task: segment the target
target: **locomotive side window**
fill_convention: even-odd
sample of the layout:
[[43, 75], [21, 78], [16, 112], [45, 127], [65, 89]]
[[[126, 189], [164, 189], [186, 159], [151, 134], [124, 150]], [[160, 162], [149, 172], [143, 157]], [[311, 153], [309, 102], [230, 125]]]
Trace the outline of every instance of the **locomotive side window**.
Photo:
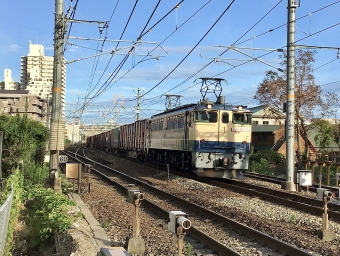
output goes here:
[[229, 113], [222, 113], [222, 122], [225, 123], [229, 123]]
[[178, 128], [183, 128], [184, 126], [184, 119], [179, 119], [178, 122], [179, 120], [178, 124]]
[[235, 113], [233, 115], [233, 123], [236, 124], [251, 124], [251, 114]]
[[205, 122], [216, 123], [217, 121], [217, 112], [209, 111], [195, 111], [194, 114], [194, 122]]
[[233, 117], [233, 123], [236, 124], [243, 124], [244, 122], [244, 114], [235, 114], [234, 112]]
[[245, 117], [246, 117], [245, 122], [247, 124], [251, 124], [252, 122], [252, 115], [250, 114], [246, 114]]

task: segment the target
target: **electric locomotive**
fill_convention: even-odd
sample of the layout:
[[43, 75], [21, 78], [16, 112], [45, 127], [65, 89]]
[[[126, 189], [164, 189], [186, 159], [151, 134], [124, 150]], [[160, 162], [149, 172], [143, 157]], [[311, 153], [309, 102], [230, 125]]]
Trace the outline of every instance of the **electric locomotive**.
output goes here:
[[[147, 119], [137, 121], [131, 124], [123, 125], [112, 130], [96, 136], [87, 142], [93, 142], [95, 146], [101, 148], [105, 147], [107, 151], [144, 161], [170, 165], [174, 169], [191, 172], [203, 177], [224, 178], [234, 178], [242, 176], [242, 171], [248, 169], [250, 149], [252, 120], [251, 113], [246, 106], [240, 105], [236, 106], [225, 104], [225, 97], [220, 95], [222, 90], [221, 82], [226, 80], [218, 78], [200, 78], [202, 82], [201, 90], [202, 98], [197, 104], [189, 104], [168, 109]], [[212, 90], [216, 97], [216, 102], [209, 101], [205, 96]]]
[[164, 163], [168, 163], [175, 168], [186, 171], [192, 171], [199, 176], [206, 177], [222, 178], [233, 177], [242, 177], [242, 171], [248, 169], [251, 137], [251, 113], [245, 106], [235, 106], [224, 104], [224, 96], [219, 96], [216, 102], [212, 102], [207, 99], [196, 104], [185, 105], [150, 117], [150, 143], [148, 151], [148, 155], [149, 161]]
[[[215, 78], [200, 78], [202, 81], [201, 93], [203, 99], [196, 104], [191, 104], [178, 107], [150, 117], [150, 144], [148, 148], [148, 160], [154, 162], [167, 163], [175, 168], [186, 171], [192, 171], [198, 175], [203, 177], [226, 178], [234, 178], [242, 176], [242, 171], [248, 169], [251, 138], [251, 128], [252, 124], [251, 113], [246, 106], [236, 106], [225, 104], [225, 96], [216, 95], [218, 88], [222, 92], [221, 82], [225, 79]], [[212, 87], [217, 99], [214, 103], [205, 98], [208, 89]]]

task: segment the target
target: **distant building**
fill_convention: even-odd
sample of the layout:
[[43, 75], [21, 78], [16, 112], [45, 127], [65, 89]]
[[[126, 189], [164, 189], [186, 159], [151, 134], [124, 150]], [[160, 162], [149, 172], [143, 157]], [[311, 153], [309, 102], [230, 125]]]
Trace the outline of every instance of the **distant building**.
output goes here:
[[[52, 56], [45, 56], [44, 51], [44, 46], [39, 44], [32, 44], [30, 41], [29, 48], [29, 55], [21, 57], [21, 89], [28, 90], [29, 94], [33, 94], [44, 99], [48, 102], [50, 102], [52, 98], [53, 75], [54, 57]], [[65, 117], [65, 105], [66, 71], [66, 63], [64, 59], [62, 67], [62, 88], [61, 92], [62, 110], [62, 116]]]
[[81, 143], [80, 125], [78, 119], [77, 119], [72, 123], [67, 123], [66, 126], [66, 134], [67, 138], [71, 141], [72, 144], [77, 143]]
[[12, 79], [11, 74], [11, 70], [9, 69], [4, 69], [4, 79], [1, 83], [0, 81], [0, 90], [19, 90], [20, 84], [19, 82], [14, 82]]
[[0, 90], [0, 113], [3, 112], [9, 114], [13, 116], [18, 113], [22, 117], [27, 112], [27, 117], [33, 120], [42, 122], [46, 124], [47, 109], [47, 105], [45, 100], [35, 95], [30, 95], [27, 90]]
[[[285, 114], [267, 105], [263, 105], [249, 108], [252, 113], [252, 120], [253, 124], [252, 129], [252, 137], [251, 142], [254, 152], [265, 150], [272, 150], [285, 155], [286, 154], [285, 121]], [[316, 129], [310, 129], [307, 133], [307, 143], [303, 137], [302, 129], [299, 129], [299, 135], [295, 129], [294, 136], [294, 157], [296, 157], [296, 152], [300, 147], [300, 153], [306, 152], [306, 142], [308, 147], [308, 155], [311, 157], [317, 157], [321, 149], [316, 144], [315, 137], [318, 133]], [[339, 155], [339, 146], [333, 140], [327, 149], [330, 153], [330, 155]], [[334, 124], [340, 123], [339, 119], [324, 119]]]
[[248, 109], [252, 112], [252, 124], [255, 125], [281, 125], [285, 123], [285, 114], [279, 111], [268, 105], [262, 105], [254, 107]]

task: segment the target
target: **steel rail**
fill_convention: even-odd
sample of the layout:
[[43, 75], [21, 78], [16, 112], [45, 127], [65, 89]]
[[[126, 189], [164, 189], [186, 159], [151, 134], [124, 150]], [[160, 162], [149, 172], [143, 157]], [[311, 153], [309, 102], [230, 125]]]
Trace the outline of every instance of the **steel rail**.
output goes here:
[[[253, 178], [269, 182], [277, 184], [281, 184], [282, 181], [285, 181], [285, 179], [277, 177], [271, 177], [266, 175], [255, 173], [245, 173], [244, 176], [247, 177]], [[322, 185], [321, 188], [327, 189], [331, 191], [334, 195], [339, 197], [339, 188], [325, 185]], [[313, 184], [313, 185], [308, 187], [308, 190], [310, 191], [317, 192], [317, 188], [319, 188], [319, 184]], [[307, 188], [306, 186], [305, 186], [301, 186], [298, 188], [305, 190], [306, 192]], [[340, 211], [340, 207], [336, 210]]]
[[[272, 189], [257, 185], [251, 184], [236, 180], [232, 179], [224, 179], [221, 181], [200, 177], [194, 175], [181, 173], [174, 171], [172, 172], [181, 176], [208, 184], [227, 189], [250, 196], [256, 196], [275, 203], [294, 208], [298, 210], [312, 214], [316, 214], [322, 217], [323, 211], [323, 202], [319, 201], [319, 200], [299, 195], [283, 191]], [[328, 217], [333, 220], [340, 221], [340, 205], [328, 203]]]
[[[230, 256], [228, 255], [235, 256], [241, 256], [243, 255], [224, 245], [218, 241], [212, 238], [208, 235], [192, 226], [188, 231], [188, 232], [193, 238], [202, 242], [210, 249], [217, 252], [221, 255]], [[166, 220], [169, 218], [169, 213], [165, 210], [158, 206], [152, 202], [144, 198], [143, 203], [146, 207], [153, 210]], [[91, 171], [95, 173], [99, 176], [104, 180], [127, 193], [128, 188], [118, 182], [113, 180], [108, 176], [98, 170], [92, 168]], [[149, 185], [144, 182], [138, 180], [134, 178], [120, 172], [104, 165], [100, 163], [95, 162], [103, 168], [109, 169], [111, 171], [118, 172], [121, 176], [121, 173], [124, 177], [129, 179], [140, 185], [147, 186], [150, 188]], [[64, 153], [78, 162], [85, 163], [70, 154], [69, 154], [64, 151]], [[94, 161], [87, 158], [86, 160], [93, 163]], [[83, 156], [77, 155], [79, 156], [83, 158]], [[177, 198], [174, 195], [173, 198]]]
[[[95, 163], [101, 167], [117, 173], [139, 185], [144, 186], [162, 196], [167, 197], [180, 203], [192, 209], [197, 212], [199, 212], [203, 215], [208, 216], [216, 221], [229, 227], [262, 244], [264, 244], [268, 247], [274, 250], [278, 250], [279, 252], [294, 256], [310, 256], [314, 254], [290, 245], [290, 244], [270, 236], [266, 234], [249, 227], [243, 224], [237, 222], [224, 216], [202, 207], [196, 204], [180, 198], [162, 190], [158, 189], [153, 186], [146, 183], [147, 182], [142, 181], [118, 171], [95, 161], [77, 154], [78, 157], [84, 158], [88, 161]], [[108, 181], [113, 182], [108, 176], [106, 176]], [[228, 254], [221, 254], [224, 255], [230, 255]], [[212, 249], [216, 250], [215, 247]]]

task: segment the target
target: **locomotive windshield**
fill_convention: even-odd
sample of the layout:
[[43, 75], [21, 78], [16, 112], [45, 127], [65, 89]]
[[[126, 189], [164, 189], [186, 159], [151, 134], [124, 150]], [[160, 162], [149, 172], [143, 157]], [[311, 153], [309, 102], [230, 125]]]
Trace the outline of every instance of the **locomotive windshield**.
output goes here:
[[213, 111], [195, 111], [194, 114], [194, 122], [205, 122], [216, 123], [218, 119], [218, 115], [217, 112]]
[[235, 113], [233, 115], [233, 123], [236, 124], [251, 124], [251, 114]]

